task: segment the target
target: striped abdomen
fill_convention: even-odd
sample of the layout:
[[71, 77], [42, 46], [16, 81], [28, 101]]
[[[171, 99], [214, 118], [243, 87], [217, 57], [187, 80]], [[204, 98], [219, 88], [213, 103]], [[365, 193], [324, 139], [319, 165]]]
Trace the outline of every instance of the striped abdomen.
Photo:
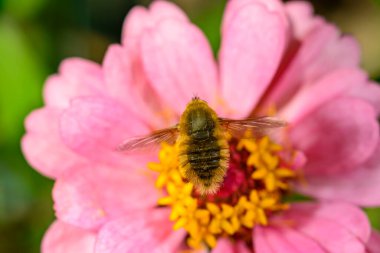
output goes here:
[[193, 139], [190, 139], [186, 154], [188, 163], [190, 167], [191, 172], [198, 178], [198, 187], [200, 184], [200, 190], [206, 192], [214, 192], [218, 189], [224, 178], [226, 172], [228, 160], [228, 149], [222, 145], [221, 141], [212, 136], [206, 140], [202, 141], [198, 141]]

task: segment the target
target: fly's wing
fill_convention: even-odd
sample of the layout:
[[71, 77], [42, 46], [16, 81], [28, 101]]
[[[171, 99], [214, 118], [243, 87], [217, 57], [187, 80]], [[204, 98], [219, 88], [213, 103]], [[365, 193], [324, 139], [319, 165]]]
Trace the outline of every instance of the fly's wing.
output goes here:
[[274, 129], [283, 127], [288, 124], [284, 121], [274, 117], [269, 117], [265, 116], [263, 117], [251, 118], [240, 120], [227, 119], [223, 118], [219, 118], [219, 122], [224, 129], [233, 136], [239, 138], [243, 138], [248, 132], [254, 136], [252, 137], [261, 137], [265, 135], [268, 135], [270, 131]]
[[118, 151], [123, 152], [134, 151], [132, 150], [142, 149], [153, 146], [157, 146], [162, 143], [165, 142], [171, 144], [173, 144], [176, 140], [178, 136], [178, 128], [179, 127], [176, 126], [169, 128], [155, 131], [150, 134], [146, 136], [138, 137], [134, 137], [126, 140], [122, 143], [115, 149]]

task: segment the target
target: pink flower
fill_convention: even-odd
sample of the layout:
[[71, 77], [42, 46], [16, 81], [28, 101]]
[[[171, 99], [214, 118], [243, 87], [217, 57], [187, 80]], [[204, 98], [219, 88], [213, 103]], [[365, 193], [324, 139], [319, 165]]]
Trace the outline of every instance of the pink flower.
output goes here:
[[[26, 120], [26, 134], [22, 141], [22, 148], [29, 163], [42, 174], [56, 180], [53, 191], [54, 207], [57, 219], [48, 230], [42, 244], [42, 252], [175, 252], [206, 244], [213, 247], [212, 252], [258, 252], [262, 253], [303, 252], [380, 252], [380, 238], [377, 232], [371, 230], [368, 220], [358, 206], [380, 206], [380, 150], [378, 117], [380, 110], [380, 89], [359, 67], [359, 49], [355, 39], [340, 34], [336, 27], [314, 15], [310, 5], [303, 2], [281, 3], [275, 0], [232, 0], [227, 4], [222, 25], [222, 41], [217, 62], [201, 30], [190, 23], [184, 13], [170, 2], [154, 1], [149, 8], [135, 7], [127, 17], [123, 28], [122, 45], [110, 45], [102, 65], [75, 58], [63, 61], [57, 74], [47, 80], [44, 91], [45, 107], [32, 112]], [[162, 147], [159, 162], [155, 152], [127, 155], [113, 151], [127, 137], [147, 134], [153, 130], [168, 127], [176, 123], [194, 93], [202, 98], [222, 117], [239, 118], [265, 114], [275, 107], [278, 116], [290, 123], [276, 145], [265, 138], [261, 142], [237, 140], [231, 146], [232, 162], [220, 195], [200, 200], [188, 184], [171, 186], [175, 173], [175, 147]], [[292, 189], [312, 197], [314, 201], [284, 204], [282, 195]], [[273, 172], [259, 166], [260, 151], [275, 163]], [[184, 213], [181, 196], [190, 196]], [[240, 195], [239, 201], [232, 201], [232, 193]], [[303, 180], [296, 180], [295, 174], [303, 174]], [[250, 194], [243, 197], [242, 188]], [[265, 146], [268, 150], [254, 151]]]

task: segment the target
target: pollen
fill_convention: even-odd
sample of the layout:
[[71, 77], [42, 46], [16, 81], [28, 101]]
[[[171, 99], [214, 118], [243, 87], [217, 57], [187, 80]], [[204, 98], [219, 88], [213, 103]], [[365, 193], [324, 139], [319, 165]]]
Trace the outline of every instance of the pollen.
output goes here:
[[192, 183], [187, 181], [180, 172], [178, 158], [178, 146], [163, 143], [159, 155], [159, 162], [149, 163], [148, 167], [157, 174], [155, 187], [164, 194], [157, 202], [158, 206], [172, 208], [169, 218], [173, 223], [173, 230], [184, 229], [187, 233], [186, 243], [191, 248], [196, 249], [215, 248], [218, 239], [222, 237], [228, 237], [233, 240], [243, 240], [250, 244], [252, 230], [256, 225], [265, 226], [269, 225], [271, 216], [288, 208], [288, 204], [283, 202], [283, 196], [290, 191], [290, 182], [296, 178], [296, 174], [285, 158], [289, 152], [266, 137], [255, 139], [248, 134], [240, 140], [232, 138], [229, 140], [230, 152], [230, 161], [226, 176], [223, 183], [218, 192], [212, 195], [200, 195]]

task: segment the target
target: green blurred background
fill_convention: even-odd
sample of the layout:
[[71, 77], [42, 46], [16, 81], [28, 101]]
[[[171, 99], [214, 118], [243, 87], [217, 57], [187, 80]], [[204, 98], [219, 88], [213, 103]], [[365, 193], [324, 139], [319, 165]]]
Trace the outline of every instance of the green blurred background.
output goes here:
[[[100, 62], [108, 45], [119, 41], [122, 22], [129, 9], [136, 4], [148, 5], [149, 0], [68, 0], [64, 1], [52, 0], [0, 0], [0, 252], [14, 253], [23, 252], [39, 252], [39, 245], [44, 232], [54, 218], [51, 196], [52, 181], [43, 177], [28, 166], [21, 153], [19, 141], [24, 132], [23, 121], [26, 115], [35, 108], [42, 106], [41, 90], [46, 77], [57, 71], [58, 64], [66, 57], [77, 56]], [[363, 50], [362, 67], [368, 71], [373, 79], [380, 80], [380, 0], [365, 0], [361, 1], [351, 0], [314, 0], [314, 4], [317, 12], [338, 25], [345, 32], [353, 34], [358, 38]], [[211, 42], [215, 51], [219, 43], [219, 26], [225, 2], [221, 0], [206, 1], [202, 0], [180, 0], [176, 1], [190, 17], [192, 21], [202, 28]], [[367, 211], [374, 226], [380, 228], [380, 209], [371, 209]]]

